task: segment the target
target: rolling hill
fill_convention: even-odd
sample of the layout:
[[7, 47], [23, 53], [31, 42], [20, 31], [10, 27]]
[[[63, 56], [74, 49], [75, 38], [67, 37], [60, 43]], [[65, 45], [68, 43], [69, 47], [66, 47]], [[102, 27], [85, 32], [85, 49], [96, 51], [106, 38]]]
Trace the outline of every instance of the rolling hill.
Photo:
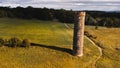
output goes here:
[[[95, 30], [93, 26], [86, 26], [85, 30], [89, 32], [91, 34], [97, 36], [97, 38], [93, 40], [102, 44], [101, 46], [100, 46], [103, 52], [103, 54], [100, 59], [96, 60], [100, 54], [99, 49], [94, 45], [85, 37], [84, 46], [84, 56], [82, 57], [77, 57], [72, 55], [72, 45], [73, 29], [66, 27], [64, 23], [55, 22], [51, 21], [30, 20], [16, 19], [5, 18], [1, 18], [0, 21], [0, 37], [1, 37], [5, 39], [9, 39], [13, 37], [16, 37], [22, 39], [29, 39], [31, 43], [34, 43], [28, 48], [19, 48], [21, 47], [11, 48], [6, 46], [2, 47], [0, 47], [0, 67], [3, 68], [95, 68], [93, 67], [100, 68], [117, 68], [115, 67], [119, 68], [120, 66], [119, 57], [120, 59], [120, 51], [119, 51], [114, 48], [119, 47], [116, 45], [119, 45], [119, 36], [120, 29], [118, 28], [113, 28], [109, 29], [107, 28], [101, 27], [100, 26], [98, 30]], [[73, 24], [66, 24], [69, 25], [73, 28]]]

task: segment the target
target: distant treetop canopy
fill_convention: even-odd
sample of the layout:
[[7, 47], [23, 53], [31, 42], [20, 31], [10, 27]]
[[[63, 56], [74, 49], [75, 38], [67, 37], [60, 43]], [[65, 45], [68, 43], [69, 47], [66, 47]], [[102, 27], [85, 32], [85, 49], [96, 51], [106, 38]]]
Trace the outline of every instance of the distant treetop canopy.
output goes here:
[[[5, 7], [0, 7], [0, 18], [4, 17], [15, 18], [27, 19], [31, 19], [46, 20], [57, 21], [67, 23], [74, 23], [75, 21], [75, 13], [80, 11], [65, 10], [63, 9], [56, 9], [40, 8], [35, 8], [30, 6], [26, 7], [27, 8], [21, 7], [20, 6], [15, 8]], [[88, 25], [96, 25], [100, 26], [115, 27], [120, 27], [120, 12], [113, 12], [97, 11], [86, 11], [87, 15], [86, 13], [86, 20], [85, 24]]]

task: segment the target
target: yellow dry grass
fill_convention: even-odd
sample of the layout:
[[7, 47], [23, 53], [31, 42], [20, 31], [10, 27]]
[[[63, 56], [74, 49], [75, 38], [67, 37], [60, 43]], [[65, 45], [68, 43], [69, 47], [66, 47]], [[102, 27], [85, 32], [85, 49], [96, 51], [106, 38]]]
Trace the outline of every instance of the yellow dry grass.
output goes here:
[[33, 43], [34, 43], [34, 46], [32, 46], [29, 48], [21, 48], [17, 47], [15, 48], [11, 48], [6, 46], [2, 47], [0, 47], [0, 68], [92, 68], [94, 67], [93, 63], [99, 54], [99, 50], [86, 39], [85, 38], [84, 47], [84, 56], [82, 57], [76, 57], [71, 54], [72, 52], [71, 50], [72, 46], [72, 42], [73, 30], [71, 29], [66, 28], [64, 24], [56, 22], [47, 21], [31, 20], [13, 19], [5, 18], [1, 18], [0, 21], [0, 37], [5, 38], [3, 39], [8, 39], [12, 37], [17, 37], [23, 39], [27, 38], [28, 39]]

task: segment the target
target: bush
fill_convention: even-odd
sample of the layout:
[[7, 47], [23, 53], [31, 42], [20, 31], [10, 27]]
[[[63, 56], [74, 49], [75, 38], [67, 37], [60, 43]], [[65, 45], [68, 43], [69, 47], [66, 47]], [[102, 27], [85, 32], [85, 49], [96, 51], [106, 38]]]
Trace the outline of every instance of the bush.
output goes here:
[[22, 42], [22, 45], [20, 46], [25, 47], [29, 47], [31, 44], [28, 39], [24, 39]]
[[24, 39], [22, 42], [19, 38], [10, 38], [9, 40], [5, 40], [1, 38], [0, 39], [0, 47], [4, 45], [11, 47], [27, 47], [31, 46], [31, 44], [28, 39]]
[[98, 28], [98, 26], [95, 26], [96, 31]]
[[19, 38], [11, 38], [8, 42], [8, 46], [11, 47], [16, 47], [20, 46], [22, 42], [21, 41]]
[[94, 36], [87, 31], [84, 31], [84, 35], [85, 35], [90, 38], [96, 39], [98, 37]]
[[2, 38], [0, 38], [0, 47], [4, 45], [5, 44], [5, 40]]

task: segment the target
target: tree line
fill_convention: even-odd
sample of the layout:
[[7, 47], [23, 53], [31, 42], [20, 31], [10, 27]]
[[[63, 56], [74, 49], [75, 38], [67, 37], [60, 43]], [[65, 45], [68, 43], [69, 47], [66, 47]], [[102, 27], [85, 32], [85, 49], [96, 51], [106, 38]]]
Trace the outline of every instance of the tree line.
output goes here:
[[[26, 7], [21, 7], [19, 6], [15, 8], [5, 7], [0, 7], [0, 18], [6, 17], [11, 18], [15, 18], [28, 19], [32, 19], [45, 20], [56, 21], [68, 23], [74, 23], [75, 21], [75, 13], [79, 11], [66, 10], [62, 9], [57, 9], [41, 8], [34, 8], [30, 6]], [[86, 11], [87, 15], [86, 13], [86, 20], [85, 24], [88, 25], [104, 26], [111, 27], [120, 27], [120, 12], [112, 12], [96, 11]]]
[[15, 18], [29, 19], [33, 19], [46, 20], [57, 20], [57, 21], [69, 23], [69, 22], [72, 23], [74, 22], [74, 13], [71, 9], [71, 11], [69, 11], [62, 9], [58, 10], [45, 8], [34, 8], [30, 6], [29, 6], [25, 8], [21, 7], [12, 8], [8, 7], [0, 7], [0, 18], [4, 17]]
[[91, 25], [101, 26], [112, 27], [120, 27], [120, 12], [112, 12], [98, 11], [88, 11], [87, 13], [86, 20], [86, 24]]

